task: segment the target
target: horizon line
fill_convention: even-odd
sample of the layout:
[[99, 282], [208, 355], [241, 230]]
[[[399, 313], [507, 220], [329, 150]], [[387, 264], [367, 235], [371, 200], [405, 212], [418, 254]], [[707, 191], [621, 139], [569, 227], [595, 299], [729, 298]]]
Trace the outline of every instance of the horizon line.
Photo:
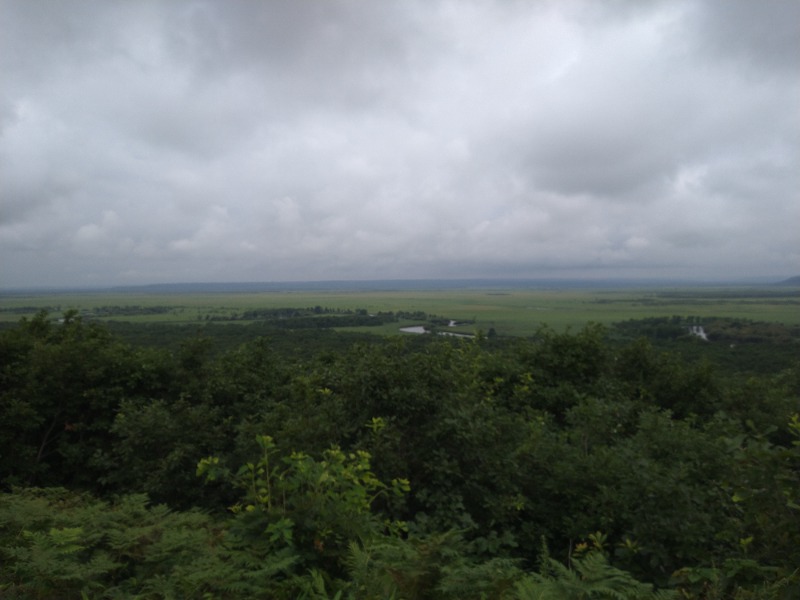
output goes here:
[[261, 288], [265, 291], [304, 289], [354, 288], [361, 286], [384, 288], [396, 284], [406, 288], [411, 285], [421, 285], [426, 289], [465, 287], [476, 287], [540, 285], [563, 285], [573, 288], [582, 285], [593, 288], [620, 285], [628, 286], [637, 284], [649, 286], [665, 285], [714, 286], [800, 284], [800, 276], [780, 277], [760, 277], [731, 278], [721, 279], [668, 277], [520, 277], [402, 278], [378, 279], [332, 279], [237, 281], [182, 281], [114, 284], [38, 285], [0, 286], [0, 293], [47, 292], [118, 292], [164, 288]]

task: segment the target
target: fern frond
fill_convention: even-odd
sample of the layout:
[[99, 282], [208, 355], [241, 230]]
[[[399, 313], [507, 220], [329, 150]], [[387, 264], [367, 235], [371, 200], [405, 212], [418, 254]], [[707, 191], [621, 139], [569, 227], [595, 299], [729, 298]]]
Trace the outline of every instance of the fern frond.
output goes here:
[[639, 582], [630, 574], [610, 565], [604, 555], [598, 552], [593, 552], [580, 559], [573, 560], [574, 569], [570, 569], [548, 557], [547, 575], [533, 573], [517, 583], [515, 590], [517, 600], [667, 600], [678, 597], [674, 591], [654, 590], [651, 585]]

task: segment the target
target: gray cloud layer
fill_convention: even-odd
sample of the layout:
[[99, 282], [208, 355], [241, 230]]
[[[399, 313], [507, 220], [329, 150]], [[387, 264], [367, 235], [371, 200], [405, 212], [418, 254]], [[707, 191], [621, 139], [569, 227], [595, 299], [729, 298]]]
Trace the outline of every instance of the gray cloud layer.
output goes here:
[[793, 0], [632, 2], [556, 1], [233, 1], [49, 2], [42, 0], [0, 0], [0, 287], [162, 282], [489, 276], [627, 276], [713, 278], [792, 275], [800, 272], [800, 3]]

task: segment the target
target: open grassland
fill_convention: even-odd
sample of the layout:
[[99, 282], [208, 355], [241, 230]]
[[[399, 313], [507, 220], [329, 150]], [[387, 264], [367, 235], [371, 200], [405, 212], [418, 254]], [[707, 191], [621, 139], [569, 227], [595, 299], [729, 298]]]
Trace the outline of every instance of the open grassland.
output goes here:
[[[594, 322], [606, 324], [632, 319], [666, 316], [722, 317], [775, 322], [791, 325], [800, 325], [800, 291], [796, 288], [725, 288], [659, 288], [612, 290], [596, 289], [575, 290], [539, 289], [496, 289], [365, 291], [298, 291], [227, 293], [139, 293], [121, 292], [53, 293], [33, 295], [9, 294], [0, 295], [0, 321], [13, 322], [44, 309], [56, 316], [69, 309], [76, 309], [86, 318], [147, 323], [187, 324], [236, 318], [235, 323], [247, 323], [243, 316], [247, 311], [263, 309], [320, 307], [330, 311], [366, 310], [370, 314], [381, 312], [421, 312], [454, 320], [472, 322], [453, 329], [467, 333], [494, 328], [499, 335], [530, 335], [544, 324], [561, 331]], [[367, 328], [371, 332], [385, 334], [397, 333], [398, 327], [414, 323], [408, 321]]]

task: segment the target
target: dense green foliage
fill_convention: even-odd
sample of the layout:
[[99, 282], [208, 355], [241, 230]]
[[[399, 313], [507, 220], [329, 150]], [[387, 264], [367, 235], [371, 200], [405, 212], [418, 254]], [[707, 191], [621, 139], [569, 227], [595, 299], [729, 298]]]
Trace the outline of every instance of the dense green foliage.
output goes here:
[[[674, 316], [670, 317], [653, 317], [645, 319], [631, 319], [614, 324], [613, 330], [618, 338], [629, 341], [644, 337], [662, 349], [668, 349], [679, 353], [689, 360], [712, 360], [717, 368], [731, 375], [746, 373], [760, 374], [773, 373], [792, 367], [800, 353], [800, 326], [774, 322], [756, 321], [740, 318], [727, 318], [691, 316], [687, 317]], [[702, 332], [704, 338], [692, 333], [692, 329]]]
[[606, 329], [592, 325], [574, 334], [542, 329], [532, 338], [355, 337], [322, 331], [287, 333], [278, 341], [267, 335], [220, 351], [207, 337], [190, 336], [160, 347], [125, 343], [107, 328], [69, 313], [58, 323], [43, 313], [0, 333], [0, 596], [14, 598], [90, 597], [104, 598], [605, 598], [786, 599], [800, 596], [800, 369], [797, 365], [765, 376], [718, 371], [712, 357], [693, 362], [641, 339], [609, 341]]

